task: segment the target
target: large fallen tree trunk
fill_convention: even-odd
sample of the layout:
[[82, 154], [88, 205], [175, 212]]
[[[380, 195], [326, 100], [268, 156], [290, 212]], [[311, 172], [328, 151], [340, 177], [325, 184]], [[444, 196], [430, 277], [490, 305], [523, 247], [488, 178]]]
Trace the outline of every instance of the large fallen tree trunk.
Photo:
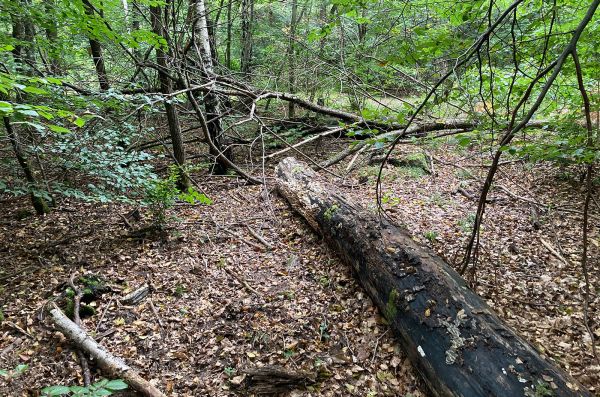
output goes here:
[[342, 196], [318, 182], [316, 172], [292, 158], [286, 158], [277, 166], [277, 181], [279, 191], [313, 228], [325, 237], [345, 262], [353, 267], [360, 282], [388, 320], [401, 345], [433, 394], [439, 396], [485, 397], [540, 396], [591, 396], [578, 383], [543, 357], [529, 344], [498, 318], [479, 296], [469, 289], [456, 271], [430, 250], [421, 247], [413, 241], [407, 232], [381, 219], [375, 214], [351, 204]]
[[67, 317], [56, 304], [52, 304], [50, 312], [53, 321], [58, 330], [63, 333], [68, 340], [77, 348], [94, 359], [100, 368], [106, 372], [109, 376], [122, 379], [135, 390], [148, 397], [167, 397], [163, 393], [149, 382], [144, 379], [134, 370], [119, 358], [112, 355], [101, 346], [82, 329]]

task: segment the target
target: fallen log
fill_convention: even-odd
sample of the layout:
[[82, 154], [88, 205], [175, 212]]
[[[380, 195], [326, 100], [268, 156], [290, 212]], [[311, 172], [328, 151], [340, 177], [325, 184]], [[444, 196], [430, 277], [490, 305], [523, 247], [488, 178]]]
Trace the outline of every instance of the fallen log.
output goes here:
[[[448, 120], [412, 125], [405, 129], [393, 130], [376, 136], [377, 141], [387, 143], [392, 142], [399, 137], [412, 138], [422, 138], [426, 137], [432, 139], [450, 136], [472, 131], [478, 124], [464, 119], [450, 119]], [[346, 149], [320, 164], [321, 168], [326, 168], [338, 163], [347, 157], [359, 151], [367, 146], [374, 145], [372, 140], [356, 140], [359, 142], [355, 142]], [[524, 128], [541, 128], [548, 125], [548, 121], [532, 121]], [[436, 131], [446, 131], [437, 135], [430, 135], [427, 133]], [[398, 141], [404, 143], [413, 142], [411, 141]]]
[[285, 158], [276, 168], [278, 191], [304, 219], [318, 232], [322, 234], [345, 262], [353, 267], [360, 282], [385, 316], [402, 347], [434, 396], [490, 397], [533, 396], [592, 396], [583, 387], [545, 358], [499, 318], [485, 302], [469, 288], [457, 273], [431, 250], [421, 247], [413, 241], [407, 232], [372, 213], [349, 202], [341, 195], [318, 181], [317, 174], [306, 165], [292, 158]]
[[85, 353], [94, 359], [101, 369], [105, 371], [107, 375], [116, 378], [122, 379], [131, 387], [145, 396], [152, 397], [167, 397], [161, 391], [144, 379], [134, 370], [119, 358], [114, 356], [108, 352], [93, 339], [81, 328], [68, 318], [57, 305], [53, 303], [51, 307], [50, 312], [53, 321], [58, 330], [63, 333], [68, 340], [79, 350]]

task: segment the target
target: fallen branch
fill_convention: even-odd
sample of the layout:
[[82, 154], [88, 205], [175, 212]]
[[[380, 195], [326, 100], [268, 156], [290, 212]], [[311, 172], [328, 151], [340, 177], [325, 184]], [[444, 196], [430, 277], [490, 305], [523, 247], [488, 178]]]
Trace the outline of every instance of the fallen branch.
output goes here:
[[89, 335], [66, 316], [55, 303], [51, 304], [50, 314], [55, 325], [75, 347], [82, 351], [94, 359], [102, 370], [110, 377], [122, 379], [131, 387], [145, 396], [152, 397], [167, 397], [161, 391], [144, 379], [121, 359], [108, 352], [93, 339]]
[[300, 371], [291, 371], [278, 366], [264, 366], [259, 368], [246, 369], [242, 371], [247, 375], [248, 391], [258, 395], [287, 393], [294, 389], [301, 388], [314, 384], [317, 379], [317, 374]]
[[[453, 134], [463, 133], [470, 129], [474, 128], [476, 124], [472, 122], [464, 120], [446, 120], [448, 121], [421, 124], [423, 125], [415, 125], [405, 130], [395, 130], [376, 136], [377, 141], [389, 142], [400, 136], [420, 136], [429, 132], [447, 130], [453, 130]], [[322, 167], [326, 168], [335, 164], [341, 161], [348, 156], [357, 152], [367, 145], [372, 145], [371, 140], [363, 140], [357, 143], [356, 143], [337, 155], [321, 164]]]
[[286, 153], [291, 150], [296, 149], [301, 146], [303, 146], [313, 141], [323, 137], [335, 134], [347, 129], [347, 127], [340, 127], [336, 128], [311, 136], [311, 137], [290, 146], [271, 154], [263, 157], [267, 160], [269, 160], [275, 157]]
[[272, 244], [271, 244], [267, 241], [260, 235], [258, 233], [248, 226], [246, 226], [250, 234], [261, 243], [269, 250], [272, 250], [273, 248]]
[[149, 293], [151, 289], [149, 284], [145, 282], [142, 286], [126, 295], [120, 300], [121, 304], [128, 305], [136, 305], [142, 301]]
[[226, 228], [222, 227], [221, 226], [221, 230], [225, 231], [225, 232], [234, 237], [238, 240], [247, 244], [255, 248], [260, 251], [264, 251], [264, 247], [255, 243], [232, 231]]
[[226, 267], [223, 269], [231, 276], [243, 285], [245, 289], [249, 292], [254, 294], [258, 296], [260, 296], [259, 292], [255, 289], [249, 285], [249, 284], [245, 279]]
[[543, 239], [540, 239], [540, 241], [545, 248], [557, 258], [566, 265], [569, 265], [569, 263], [553, 246], [548, 242]]

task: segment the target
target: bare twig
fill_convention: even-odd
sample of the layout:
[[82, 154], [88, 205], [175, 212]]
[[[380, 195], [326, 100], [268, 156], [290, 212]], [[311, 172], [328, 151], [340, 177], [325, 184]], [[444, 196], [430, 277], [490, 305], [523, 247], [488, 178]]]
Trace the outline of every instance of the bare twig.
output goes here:
[[249, 226], [246, 226], [249, 233], [255, 238], [263, 244], [268, 250], [272, 250], [274, 246], [267, 241], [260, 235]]
[[249, 283], [243, 278], [234, 272], [230, 269], [226, 267], [224, 267], [224, 269], [228, 274], [234, 278], [243, 285], [245, 289], [252, 293], [256, 295], [260, 295], [258, 291], [249, 285]]

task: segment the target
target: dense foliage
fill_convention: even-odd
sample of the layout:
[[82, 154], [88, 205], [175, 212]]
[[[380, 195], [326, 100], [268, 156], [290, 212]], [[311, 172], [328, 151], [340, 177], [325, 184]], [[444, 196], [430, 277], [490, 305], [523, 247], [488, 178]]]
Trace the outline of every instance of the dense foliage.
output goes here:
[[[380, 133], [385, 123], [401, 125], [417, 120], [467, 118], [479, 124], [475, 132], [462, 136], [462, 142], [487, 146], [530, 159], [590, 164], [598, 160], [598, 138], [589, 139], [575, 64], [570, 58], [556, 63], [587, 13], [595, 11], [593, 3], [576, 1], [531, 1], [479, 0], [456, 4], [448, 2], [380, 0], [291, 1], [284, 3], [256, 0], [236, 2], [194, 0], [88, 1], [2, 0], [0, 19], [0, 114], [3, 120], [0, 190], [10, 195], [31, 195], [38, 213], [46, 212], [61, 196], [88, 200], [141, 202], [157, 179], [155, 167], [161, 157], [174, 160], [180, 169], [177, 184], [186, 192], [190, 182], [184, 169], [186, 136], [191, 141], [199, 128], [209, 146], [207, 158], [213, 172], [243, 171], [234, 165], [233, 149], [240, 142], [258, 142], [247, 121], [264, 124], [257, 110], [261, 92], [284, 91], [329, 108], [352, 111], [367, 127], [342, 121], [349, 137]], [[600, 54], [596, 44], [600, 23], [594, 17], [584, 25], [576, 44], [583, 87], [589, 99], [588, 112], [597, 131], [599, 121]], [[544, 128], [527, 132], [527, 138], [501, 142], [504, 131], [518, 124], [534, 106], [533, 119], [546, 121]], [[558, 75], [544, 93], [545, 84], [557, 68]], [[269, 99], [263, 113], [277, 115]], [[297, 104], [288, 103], [287, 115], [293, 118]], [[167, 114], [169, 135], [163, 133], [163, 113]], [[257, 93], [248, 101], [242, 97], [249, 92]], [[381, 147], [389, 141], [372, 141]]]

